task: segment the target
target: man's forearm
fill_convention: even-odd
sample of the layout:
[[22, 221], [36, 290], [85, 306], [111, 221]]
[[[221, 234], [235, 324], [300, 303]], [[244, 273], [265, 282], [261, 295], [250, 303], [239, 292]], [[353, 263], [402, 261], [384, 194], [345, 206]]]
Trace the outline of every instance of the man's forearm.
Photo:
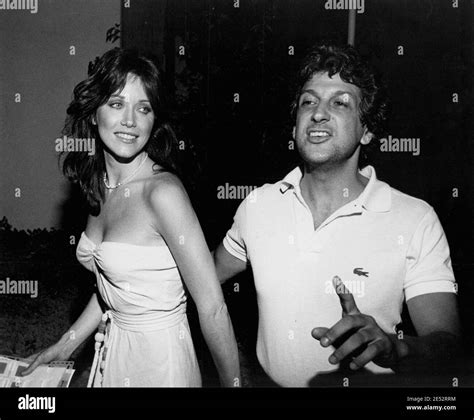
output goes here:
[[390, 366], [394, 371], [402, 373], [407, 373], [415, 371], [428, 371], [430, 372], [439, 371], [449, 366], [462, 355], [462, 348], [460, 339], [456, 335], [446, 332], [441, 331], [418, 337], [410, 336], [406, 336], [401, 340], [394, 334], [389, 336], [394, 344], [397, 354], [395, 365]]
[[221, 243], [218, 248], [213, 251], [212, 254], [213, 257], [217, 275], [219, 282], [222, 284], [229, 279], [246, 270], [247, 266], [246, 262], [239, 259], [229, 253]]
[[225, 271], [221, 264], [219, 263], [217, 253], [216, 255], [217, 250], [212, 250], [211, 253], [214, 263], [218, 280], [221, 285], [225, 283], [225, 282], [231, 277], [226, 275]]

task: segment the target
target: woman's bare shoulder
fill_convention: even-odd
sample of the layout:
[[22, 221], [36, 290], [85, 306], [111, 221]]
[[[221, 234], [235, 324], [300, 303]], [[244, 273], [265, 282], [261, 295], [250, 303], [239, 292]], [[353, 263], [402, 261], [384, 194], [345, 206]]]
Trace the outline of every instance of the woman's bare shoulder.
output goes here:
[[150, 178], [145, 192], [147, 201], [151, 206], [155, 210], [165, 209], [169, 210], [169, 206], [175, 206], [182, 205], [190, 201], [183, 184], [177, 175], [167, 171], [159, 171]]

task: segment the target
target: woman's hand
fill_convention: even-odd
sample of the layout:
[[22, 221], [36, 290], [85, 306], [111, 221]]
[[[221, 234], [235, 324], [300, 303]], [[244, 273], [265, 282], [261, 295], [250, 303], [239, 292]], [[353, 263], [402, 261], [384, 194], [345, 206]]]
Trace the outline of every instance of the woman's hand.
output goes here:
[[30, 356], [25, 360], [31, 363], [20, 375], [22, 376], [26, 376], [32, 373], [38, 366], [43, 364], [47, 364], [53, 361], [64, 361], [69, 360], [71, 353], [70, 351], [65, 350], [64, 345], [60, 342], [59, 342], [45, 349]]

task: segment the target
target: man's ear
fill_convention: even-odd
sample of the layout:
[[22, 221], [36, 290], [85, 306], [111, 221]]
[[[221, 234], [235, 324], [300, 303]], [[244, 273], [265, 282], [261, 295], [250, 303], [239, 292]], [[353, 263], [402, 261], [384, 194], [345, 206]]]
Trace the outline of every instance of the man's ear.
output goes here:
[[293, 140], [296, 140], [295, 136], [296, 132], [296, 128], [297, 127], [293, 126], [292, 133]]
[[374, 136], [366, 127], [362, 136], [360, 142], [362, 145], [366, 145], [370, 143]]

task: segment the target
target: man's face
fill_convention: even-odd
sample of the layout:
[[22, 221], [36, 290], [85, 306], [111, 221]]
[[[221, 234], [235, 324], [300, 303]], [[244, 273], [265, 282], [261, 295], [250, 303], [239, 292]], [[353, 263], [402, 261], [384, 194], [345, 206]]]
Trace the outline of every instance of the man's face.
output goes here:
[[360, 89], [355, 85], [342, 81], [338, 73], [329, 78], [328, 73], [316, 73], [304, 84], [298, 103], [296, 122], [293, 133], [299, 153], [305, 163], [315, 166], [323, 164], [334, 164], [341, 163], [350, 159], [358, 160], [360, 145], [369, 143], [372, 136], [362, 125], [359, 114], [359, 106], [361, 99]]

